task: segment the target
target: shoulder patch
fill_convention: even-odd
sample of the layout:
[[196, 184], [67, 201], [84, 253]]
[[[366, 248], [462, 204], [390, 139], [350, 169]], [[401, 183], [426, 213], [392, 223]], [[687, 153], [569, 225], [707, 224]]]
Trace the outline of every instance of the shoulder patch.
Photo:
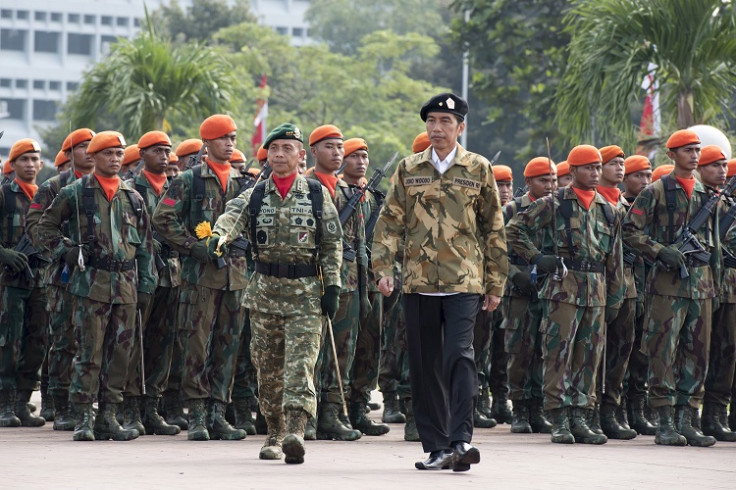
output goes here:
[[42, 209], [42, 207], [40, 203], [33, 202], [30, 206], [31, 209]]
[[474, 189], [481, 189], [481, 182], [469, 179], [461, 178], [456, 176], [453, 180], [453, 185]]
[[337, 227], [335, 223], [331, 221], [326, 223], [326, 227], [328, 232], [332, 234], [335, 234], [337, 230]]
[[408, 177], [404, 179], [404, 186], [412, 186], [425, 185], [429, 184], [433, 181], [433, 177]]
[[171, 198], [165, 198], [162, 203], [164, 204], [162, 205], [172, 206], [172, 207], [176, 205], [176, 200], [175, 200]]
[[642, 210], [638, 208], [632, 208], [630, 209], [631, 213], [632, 213], [636, 215], [641, 216], [644, 214]]

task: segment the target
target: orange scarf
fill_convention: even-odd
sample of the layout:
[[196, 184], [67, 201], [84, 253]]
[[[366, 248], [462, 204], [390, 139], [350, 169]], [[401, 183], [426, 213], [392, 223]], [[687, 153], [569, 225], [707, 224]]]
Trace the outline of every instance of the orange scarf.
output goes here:
[[692, 177], [689, 179], [683, 179], [677, 176], [676, 179], [681, 186], [682, 186], [686, 193], [688, 199], [690, 199], [695, 186], [696, 180]]
[[231, 168], [230, 163], [216, 163], [211, 161], [207, 158], [206, 162], [209, 167], [216, 175], [221, 185], [223, 192], [227, 192], [227, 185]]
[[327, 188], [331, 195], [334, 200], [335, 197], [336, 188], [338, 177], [334, 175], [315, 171], [314, 174], [321, 183]]
[[38, 185], [26, 183], [21, 181], [16, 178], [15, 181], [24, 193], [29, 199], [29, 200], [33, 200], [35, 194], [38, 189]]
[[610, 203], [616, 205], [619, 201], [621, 193], [620, 189], [616, 187], [608, 187], [598, 186], [597, 191]]
[[281, 178], [272, 173], [273, 180], [282, 199], [284, 199], [286, 195], [290, 189], [296, 177], [297, 172], [295, 172], [287, 177]]
[[156, 193], [157, 196], [160, 196], [164, 186], [167, 181], [166, 175], [163, 173], [159, 174], [155, 174], [143, 169], [142, 171], [144, 175], [149, 182]]
[[575, 193], [582, 206], [587, 210], [588, 210], [595, 197], [596, 191], [594, 190], [584, 190], [570, 186]]
[[96, 173], [94, 174], [103, 190], [106, 196], [108, 201], [112, 200], [118, 189], [120, 184], [120, 178], [117, 176], [107, 178]]
[[75, 169], [73, 171], [76, 178], [76, 179], [80, 179], [85, 174], [83, 174], [79, 172]]

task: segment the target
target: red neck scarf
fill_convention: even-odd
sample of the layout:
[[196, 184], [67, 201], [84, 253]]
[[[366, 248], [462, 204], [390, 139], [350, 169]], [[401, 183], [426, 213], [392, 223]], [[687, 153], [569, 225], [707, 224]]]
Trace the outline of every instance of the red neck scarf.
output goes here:
[[96, 173], [94, 174], [101, 186], [106, 196], [108, 201], [112, 200], [119, 187], [120, 182], [120, 178], [117, 176], [107, 178]]
[[156, 193], [157, 196], [160, 196], [164, 186], [167, 181], [166, 175], [163, 173], [159, 174], [155, 174], [143, 169], [142, 171], [144, 175], [149, 182]]
[[334, 200], [336, 190], [337, 180], [338, 182], [338, 177], [334, 175], [315, 171], [314, 174], [321, 183], [327, 188], [331, 195]]
[[596, 192], [594, 189], [590, 190], [584, 190], [570, 186], [575, 193], [577, 197], [582, 206], [587, 210], [589, 209], [595, 197]]
[[620, 189], [616, 187], [604, 187], [599, 185], [596, 190], [610, 203], [616, 205], [619, 201], [621, 193]]
[[231, 170], [231, 166], [229, 162], [223, 163], [216, 163], [211, 161], [207, 158], [206, 162], [209, 167], [216, 175], [219, 181], [224, 192], [226, 192], [229, 175]]
[[74, 174], [76, 178], [77, 179], [81, 179], [84, 174], [81, 173], [75, 169], [73, 169]]
[[38, 185], [26, 183], [21, 181], [16, 178], [15, 181], [24, 193], [29, 199], [29, 200], [33, 200], [35, 194], [38, 189]]
[[281, 178], [272, 173], [273, 180], [282, 199], [283, 200], [290, 189], [296, 177], [297, 172], [294, 173], [286, 177]]
[[686, 192], [688, 199], [690, 199], [695, 186], [696, 180], [692, 177], [689, 179], [684, 179], [676, 176], [676, 179]]

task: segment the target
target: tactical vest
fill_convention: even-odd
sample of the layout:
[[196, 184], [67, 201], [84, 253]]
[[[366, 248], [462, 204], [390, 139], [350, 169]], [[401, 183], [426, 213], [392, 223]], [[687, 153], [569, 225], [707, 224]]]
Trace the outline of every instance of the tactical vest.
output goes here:
[[[573, 212], [572, 200], [568, 199], [564, 199], [565, 188], [558, 190], [557, 198], [559, 202], [559, 207], [560, 213], [564, 220], [566, 236], [572, 261], [575, 259], [575, 249], [572, 237], [571, 219]], [[610, 227], [614, 226], [616, 218], [614, 210], [612, 206], [606, 204], [603, 208], [605, 217]]]
[[[192, 188], [192, 209], [195, 210], [196, 216], [194, 223], [201, 223], [204, 219], [202, 204], [201, 204], [206, 195], [206, 186], [205, 179], [201, 176], [202, 163], [191, 167], [192, 175], [193, 173]], [[239, 186], [238, 195], [246, 189], [248, 188], [249, 179], [245, 177], [235, 177], [234, 180], [236, 180]], [[226, 193], [218, 186], [222, 195]]]
[[[665, 199], [668, 216], [668, 244], [672, 244], [675, 243], [676, 237], [674, 221], [674, 215], [677, 208], [676, 195], [676, 187], [670, 188], [670, 183], [673, 179], [668, 175], [661, 177], [665, 194]], [[705, 200], [707, 200], [707, 195], [701, 195], [701, 207], [705, 204]], [[696, 232], [699, 230], [693, 230]]]
[[13, 246], [13, 236], [14, 218], [17, 208], [16, 193], [11, 190], [11, 183], [2, 184], [2, 191], [4, 199], [4, 204], [7, 222], [5, 232], [5, 237], [3, 237], [3, 241], [6, 247]]
[[[94, 193], [95, 189], [87, 186], [90, 176], [89, 174], [81, 177], [83, 190], [82, 199], [82, 207], [87, 220], [87, 240], [90, 245], [95, 242], [95, 222], [94, 217], [97, 210], [94, 197]], [[124, 189], [124, 192], [127, 196], [131, 206], [135, 213], [138, 220], [142, 218], [144, 204], [141, 197], [134, 191]]]

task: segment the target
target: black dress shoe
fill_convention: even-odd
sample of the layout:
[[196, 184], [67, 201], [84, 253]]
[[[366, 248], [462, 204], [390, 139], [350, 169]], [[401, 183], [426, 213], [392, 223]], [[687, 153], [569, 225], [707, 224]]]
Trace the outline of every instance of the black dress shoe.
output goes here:
[[451, 468], [451, 460], [454, 453], [450, 450], [440, 450], [431, 452], [429, 458], [424, 461], [415, 462], [415, 468], [421, 470], [445, 470]]
[[453, 444], [453, 451], [451, 461], [453, 471], [458, 472], [467, 471], [470, 469], [470, 465], [480, 463], [480, 454], [479, 450], [468, 443], [460, 441]]

